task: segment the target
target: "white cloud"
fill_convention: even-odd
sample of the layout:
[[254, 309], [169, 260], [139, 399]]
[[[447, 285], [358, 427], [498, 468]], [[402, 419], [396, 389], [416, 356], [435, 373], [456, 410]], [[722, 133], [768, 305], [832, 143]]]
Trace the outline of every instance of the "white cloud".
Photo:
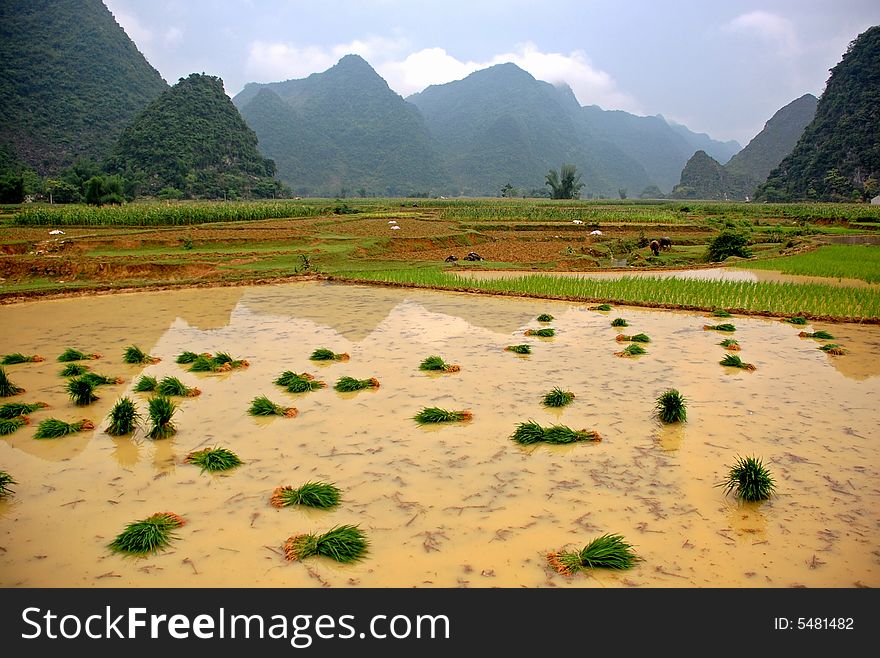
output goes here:
[[150, 45], [153, 39], [153, 32], [142, 25], [136, 16], [119, 9], [114, 9], [114, 2], [111, 0], [105, 0], [105, 3], [110, 10], [116, 21], [125, 31], [128, 36], [139, 48], [143, 52], [144, 48]]
[[171, 27], [164, 33], [164, 44], [167, 46], [174, 46], [180, 43], [183, 39], [184, 33], [182, 29], [177, 27]]
[[801, 49], [795, 28], [791, 21], [778, 15], [763, 11], [757, 10], [738, 16], [723, 26], [725, 31], [756, 36], [761, 39], [775, 45], [778, 53], [787, 57], [794, 57], [800, 53]]

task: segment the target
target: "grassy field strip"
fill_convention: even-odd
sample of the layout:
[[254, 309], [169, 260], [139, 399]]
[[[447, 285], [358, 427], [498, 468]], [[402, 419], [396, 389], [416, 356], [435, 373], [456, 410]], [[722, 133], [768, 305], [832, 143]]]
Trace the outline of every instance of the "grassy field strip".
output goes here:
[[823, 246], [813, 251], [797, 255], [743, 263], [742, 267], [752, 269], [773, 270], [788, 274], [806, 275], [839, 278], [859, 279], [872, 283], [880, 283], [880, 246], [856, 245]]

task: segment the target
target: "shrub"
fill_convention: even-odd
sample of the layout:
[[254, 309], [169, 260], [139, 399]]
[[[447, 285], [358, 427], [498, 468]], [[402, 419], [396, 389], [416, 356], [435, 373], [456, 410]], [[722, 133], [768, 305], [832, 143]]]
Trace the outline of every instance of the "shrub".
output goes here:
[[714, 262], [720, 262], [731, 256], [746, 258], [750, 258], [752, 254], [748, 247], [748, 236], [740, 232], [729, 230], [724, 230], [710, 242], [707, 249], [706, 256], [707, 261]]

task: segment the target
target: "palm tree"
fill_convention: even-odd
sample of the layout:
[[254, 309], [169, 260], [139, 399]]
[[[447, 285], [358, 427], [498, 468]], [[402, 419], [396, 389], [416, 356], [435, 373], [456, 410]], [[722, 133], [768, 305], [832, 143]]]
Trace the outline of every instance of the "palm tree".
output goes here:
[[558, 173], [554, 168], [549, 171], [546, 177], [546, 183], [551, 189], [551, 198], [556, 199], [568, 199], [579, 198], [581, 188], [585, 185], [580, 180], [580, 174], [576, 172], [576, 167], [571, 164], [563, 164]]

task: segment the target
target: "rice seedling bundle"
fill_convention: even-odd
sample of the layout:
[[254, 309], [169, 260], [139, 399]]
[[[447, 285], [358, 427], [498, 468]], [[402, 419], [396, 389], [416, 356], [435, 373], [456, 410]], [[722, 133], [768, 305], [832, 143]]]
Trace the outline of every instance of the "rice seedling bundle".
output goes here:
[[4, 498], [13, 494], [15, 491], [10, 486], [14, 484], [18, 484], [10, 474], [4, 471], [0, 471], [0, 499]]
[[334, 386], [334, 389], [339, 392], [350, 392], [362, 390], [368, 388], [377, 388], [381, 385], [376, 378], [358, 379], [348, 376], [343, 376], [337, 380]]
[[127, 397], [123, 397], [115, 403], [108, 416], [110, 423], [107, 429], [107, 433], [113, 436], [123, 436], [132, 433], [137, 427], [140, 416], [133, 401]]
[[686, 422], [687, 418], [686, 413], [686, 399], [677, 389], [669, 389], [664, 392], [656, 399], [655, 408], [657, 410], [660, 420], [665, 423]]
[[172, 539], [176, 538], [172, 531], [186, 524], [185, 520], [177, 514], [166, 512], [154, 514], [147, 518], [130, 523], [108, 546], [112, 551], [134, 555], [146, 555], [154, 553], [167, 547]]
[[194, 372], [225, 372], [249, 366], [249, 362], [245, 360], [240, 360], [234, 359], [225, 352], [220, 352], [213, 356], [203, 354], [198, 356], [191, 362], [189, 371]]
[[239, 457], [232, 451], [225, 448], [207, 448], [200, 450], [191, 452], [184, 459], [185, 462], [194, 464], [200, 467], [202, 471], [215, 472], [219, 472], [229, 470], [243, 463]]
[[833, 340], [834, 336], [827, 332], [822, 330], [811, 333], [802, 331], [798, 334], [800, 338], [801, 337], [818, 339], [829, 340]]
[[125, 383], [121, 377], [110, 377], [91, 372], [86, 372], [80, 376], [80, 379], [87, 381], [94, 386], [120, 384]]
[[734, 325], [729, 323], [722, 323], [724, 324], [712, 325], [704, 325], [703, 328], [705, 330], [712, 330], [726, 332], [734, 332], [736, 329]]
[[526, 344], [522, 344], [518, 345], [511, 345], [504, 348], [505, 351], [509, 351], [517, 354], [526, 355], [531, 354], [531, 346]]
[[553, 337], [555, 334], [555, 329], [551, 328], [543, 328], [539, 329], [529, 329], [524, 332], [524, 335], [528, 336], [549, 337]]
[[743, 362], [739, 356], [730, 354], [727, 354], [719, 363], [724, 366], [734, 367], [751, 371], [757, 370], [753, 364]]
[[20, 428], [30, 423], [27, 416], [21, 415], [10, 418], [0, 418], [0, 436], [5, 436], [10, 435]]
[[67, 384], [67, 391], [70, 398], [73, 403], [79, 406], [85, 406], [99, 399], [94, 393], [95, 385], [92, 381], [86, 379], [83, 377], [70, 379]]
[[628, 326], [628, 323], [625, 319], [621, 318], [616, 318], [611, 321], [611, 326], [614, 327], [624, 327]]
[[14, 384], [9, 378], [4, 368], [0, 367], [0, 397], [11, 397], [24, 392], [26, 390]]
[[277, 415], [292, 418], [298, 414], [298, 410], [293, 407], [284, 407], [271, 401], [266, 395], [256, 397], [252, 400], [251, 405], [248, 410], [248, 413], [253, 416], [268, 416]]
[[158, 383], [157, 390], [161, 395], [168, 396], [191, 397], [195, 397], [201, 394], [200, 389], [187, 386], [176, 377], [170, 376], [165, 376]]
[[643, 333], [639, 333], [631, 336], [627, 335], [620, 334], [615, 338], [619, 342], [623, 342], [650, 343], [651, 341], [650, 337]]
[[460, 371], [460, 366], [448, 364], [439, 356], [433, 355], [425, 358], [419, 365], [419, 369], [423, 371], [456, 372]]
[[316, 380], [310, 373], [303, 373], [299, 374], [292, 371], [284, 371], [273, 383], [283, 386], [290, 392], [295, 393], [308, 392], [320, 389], [326, 387], [326, 383], [320, 380]]
[[73, 423], [69, 423], [53, 418], [49, 418], [40, 422], [35, 433], [35, 438], [40, 439], [50, 439], [59, 438], [83, 431], [94, 429], [94, 425], [90, 420], [86, 419]]
[[351, 357], [346, 353], [335, 353], [331, 350], [326, 348], [317, 348], [312, 353], [309, 358], [316, 361], [348, 361]]
[[530, 445], [541, 442], [553, 444], [566, 444], [583, 441], [600, 441], [601, 437], [599, 433], [593, 430], [575, 430], [563, 425], [553, 425], [549, 427], [544, 427], [530, 420], [518, 425], [511, 437], [513, 441], [522, 445]]
[[569, 391], [565, 391], [558, 387], [554, 387], [553, 389], [544, 395], [542, 401], [545, 406], [554, 407], [562, 407], [571, 403], [575, 399], [575, 394]]
[[542, 322], [551, 322], [554, 320], [554, 316], [553, 316], [549, 314], [542, 314], [537, 317], [537, 321]]
[[341, 563], [351, 563], [363, 558], [368, 550], [369, 543], [364, 532], [354, 525], [339, 525], [322, 534], [300, 534], [289, 537], [284, 544], [284, 550], [285, 558], [290, 561], [302, 560], [314, 555], [321, 555], [335, 560]]
[[61, 377], [77, 377], [89, 372], [89, 367], [85, 365], [71, 362], [66, 365], [59, 373]]
[[282, 486], [275, 489], [271, 498], [271, 504], [278, 508], [296, 505], [301, 505], [323, 509], [328, 509], [340, 504], [341, 492], [333, 483], [317, 482], [308, 482], [298, 487]]
[[175, 361], [179, 364], [191, 364], [200, 356], [210, 359], [212, 355], [208, 353], [199, 354], [189, 351], [184, 351], [176, 357]]
[[622, 350], [614, 353], [616, 356], [623, 357], [629, 357], [642, 355], [647, 353], [647, 351], [637, 343], [632, 343]]
[[807, 320], [803, 317], [799, 316], [794, 316], [796, 317], [791, 317], [786, 319], [785, 321], [791, 324], [799, 325], [803, 325], [807, 324]]
[[730, 351], [738, 351], [741, 349], [739, 343], [734, 339], [724, 339], [718, 344], [721, 346]]
[[36, 355], [25, 355], [21, 353], [12, 353], [4, 355], [0, 361], [0, 365], [10, 365], [33, 362], [40, 362], [44, 360], [42, 356]]
[[448, 410], [437, 407], [426, 407], [421, 410], [413, 417], [416, 422], [420, 424], [429, 424], [453, 422], [464, 422], [472, 420], [473, 414], [468, 410]]
[[151, 422], [151, 427], [148, 433], [148, 437], [152, 439], [164, 439], [176, 433], [176, 428], [171, 419], [178, 408], [170, 398], [163, 395], [159, 395], [149, 400], [148, 416]]
[[56, 359], [60, 362], [69, 362], [83, 360], [92, 360], [100, 358], [100, 355], [92, 353], [85, 353], [74, 348], [68, 348]]
[[603, 568], [624, 570], [633, 567], [636, 562], [640, 560], [633, 551], [631, 545], [625, 541], [621, 535], [613, 534], [606, 534], [593, 540], [582, 549], [575, 551], [560, 551], [547, 553], [548, 564], [559, 573], [566, 576], [573, 575], [576, 571], [596, 568]]
[[158, 384], [157, 378], [151, 376], [143, 375], [135, 385], [134, 390], [136, 392], [151, 392], [156, 391]]
[[48, 408], [47, 404], [42, 402], [30, 403], [32, 404], [11, 402], [0, 405], [0, 419], [10, 419], [30, 414], [42, 408]]
[[746, 501], [759, 501], [768, 499], [775, 491], [775, 482], [769, 471], [763, 464], [761, 458], [749, 457], [738, 457], [734, 465], [729, 468], [726, 478], [716, 486], [725, 487], [725, 494], [734, 493], [736, 497]]
[[822, 350], [828, 354], [835, 355], [843, 355], [846, 353], [846, 349], [842, 346], [838, 344], [831, 343], [820, 346], [818, 349]]
[[712, 315], [716, 317], [719, 317], [728, 318], [733, 316], [727, 311], [723, 309], [717, 309], [713, 311]]
[[131, 345], [126, 348], [123, 355], [123, 361], [128, 364], [133, 364], [142, 365], [159, 363], [160, 359], [149, 355], [144, 352], [138, 347], [134, 345]]
[[605, 312], [610, 311], [612, 310], [612, 306], [608, 304], [600, 304], [589, 308], [589, 310], [599, 311], [603, 311]]

